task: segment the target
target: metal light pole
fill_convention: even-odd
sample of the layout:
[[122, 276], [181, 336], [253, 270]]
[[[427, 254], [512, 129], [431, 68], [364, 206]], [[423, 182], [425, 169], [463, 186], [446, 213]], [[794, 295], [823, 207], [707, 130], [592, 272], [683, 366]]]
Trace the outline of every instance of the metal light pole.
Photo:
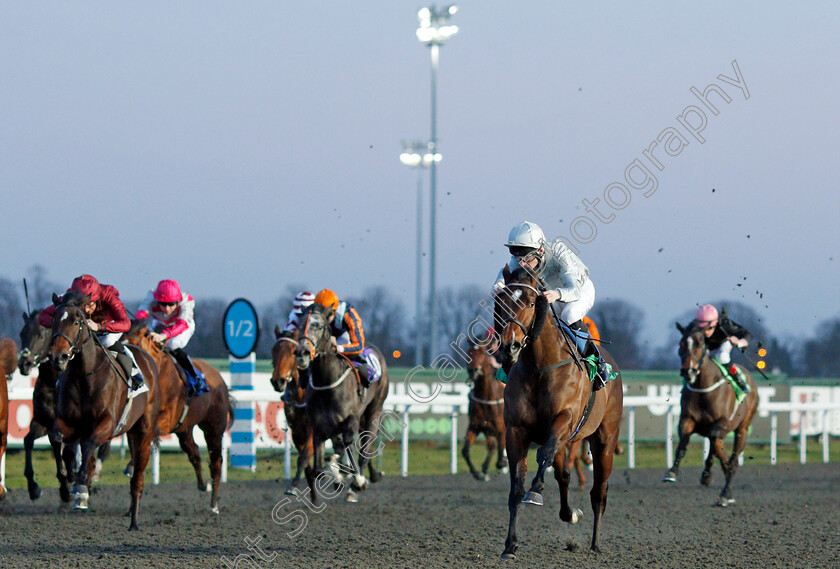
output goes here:
[[416, 141], [402, 141], [403, 151], [400, 156], [401, 163], [417, 170], [416, 207], [417, 211], [416, 230], [416, 303], [415, 340], [415, 366], [422, 365], [422, 324], [421, 320], [422, 306], [422, 204], [423, 170], [441, 159], [440, 154], [435, 155], [428, 152], [428, 142]]
[[[431, 135], [428, 145], [429, 153], [435, 156], [439, 156], [437, 149], [436, 114], [436, 88], [440, 46], [458, 32], [458, 27], [448, 23], [450, 17], [456, 13], [458, 9], [455, 4], [446, 6], [439, 10], [433, 6], [421, 8], [418, 12], [419, 27], [416, 32], [418, 40], [430, 47], [431, 59]], [[436, 160], [432, 160], [430, 167], [430, 198], [431, 202], [430, 221], [430, 290], [429, 296], [430, 312], [430, 355], [433, 357], [437, 342], [436, 268]]]

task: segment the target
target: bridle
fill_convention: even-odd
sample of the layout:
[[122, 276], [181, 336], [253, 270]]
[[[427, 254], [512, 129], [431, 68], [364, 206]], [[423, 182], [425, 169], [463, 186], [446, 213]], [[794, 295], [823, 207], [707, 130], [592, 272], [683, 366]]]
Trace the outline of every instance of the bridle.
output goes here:
[[[688, 346], [685, 347], [686, 357], [682, 359], [684, 361], [688, 359], [692, 360], [696, 363], [696, 367], [682, 367], [681, 365], [680, 374], [686, 383], [690, 385], [695, 383], [702, 371], [703, 366], [708, 356], [708, 350], [704, 342], [701, 338], [702, 353], [699, 359], [694, 356]], [[684, 337], [680, 347], [680, 352], [683, 352], [683, 341], [688, 342], [689, 340], [693, 342], [692, 334]], [[694, 372], [694, 377], [690, 379], [689, 376], [690, 372]]]
[[[503, 324], [506, 326], [511, 323], [515, 324], [523, 331], [524, 337], [522, 343], [522, 348], [524, 349], [528, 342], [529, 337], [535, 326], [536, 322], [532, 321], [530, 328], [526, 327], [521, 321], [512, 317], [504, 319]], [[534, 287], [525, 283], [511, 283], [505, 286], [508, 288], [516, 287], [529, 289], [539, 296], [540, 292]], [[533, 301], [529, 304], [524, 306], [523, 308], [535, 308], [535, 301]]]
[[[318, 391], [330, 390], [340, 385], [353, 370], [353, 365], [345, 355], [343, 358], [348, 366], [338, 379], [329, 385], [321, 386], [316, 386], [311, 379], [308, 384], [307, 389]], [[312, 360], [318, 357], [317, 342], [308, 336], [310, 320], [313, 314], [311, 311], [306, 317], [305, 324], [303, 330], [303, 336], [300, 340], [300, 347], [303, 347], [304, 342], [309, 342], [309, 347], [308, 351]], [[329, 323], [324, 317], [324, 329], [329, 335]], [[323, 314], [318, 313], [319, 317], [323, 318]]]
[[[70, 305], [64, 305], [65, 310], [74, 310], [80, 318], [75, 321], [75, 323], [79, 329], [76, 335], [75, 340], [71, 340], [68, 336], [60, 332], [53, 333], [52, 340], [54, 342], [56, 338], [62, 338], [66, 340], [70, 346], [68, 353], [68, 359], [71, 361], [78, 351], [80, 347], [84, 345], [93, 336], [92, 332], [86, 323], [84, 316], [80, 308]], [[82, 340], [82, 328], [87, 328], [88, 332], [87, 336]]]
[[[278, 382], [282, 381], [284, 390], [286, 385], [292, 380], [292, 376], [291, 371], [288, 376], [282, 377], [272, 377], [272, 382]], [[296, 347], [300, 345], [300, 342], [299, 342], [293, 338], [286, 336], [282, 336], [277, 338], [277, 342], [287, 342], [292, 344]], [[294, 350], [293, 353], [294, 356]]]

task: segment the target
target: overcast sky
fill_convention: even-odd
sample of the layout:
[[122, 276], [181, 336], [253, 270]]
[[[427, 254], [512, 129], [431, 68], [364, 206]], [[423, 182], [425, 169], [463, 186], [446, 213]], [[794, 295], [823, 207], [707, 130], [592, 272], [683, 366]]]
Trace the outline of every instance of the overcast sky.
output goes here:
[[[249, 298], [257, 304], [273, 300], [293, 281], [351, 296], [379, 283], [388, 287], [414, 311], [416, 173], [399, 163], [400, 140], [430, 136], [430, 51], [415, 38], [417, 2], [3, 2], [0, 6], [0, 109], [0, 183], [2, 187], [2, 276], [19, 279], [33, 263], [45, 266], [51, 279], [63, 283], [86, 271], [118, 287], [125, 298], [139, 298], [161, 278], [175, 278], [196, 297]], [[438, 97], [438, 138], [443, 159], [438, 170], [438, 286], [489, 285], [507, 257], [502, 245], [512, 225], [526, 218], [542, 225], [548, 237], [568, 236], [589, 268], [599, 298], [624, 298], [646, 311], [645, 335], [662, 340], [675, 315], [712, 299], [733, 298], [755, 307], [776, 334], [812, 335], [817, 322], [840, 313], [838, 158], [840, 5], [832, 2], [576, 3], [541, 1], [523, 3], [465, 0], [453, 20], [461, 31], [441, 49]], [[714, 82], [732, 101], [708, 94], [717, 116], [693, 95]], [[641, 168], [624, 171], [637, 159], [657, 180], [646, 188]]]

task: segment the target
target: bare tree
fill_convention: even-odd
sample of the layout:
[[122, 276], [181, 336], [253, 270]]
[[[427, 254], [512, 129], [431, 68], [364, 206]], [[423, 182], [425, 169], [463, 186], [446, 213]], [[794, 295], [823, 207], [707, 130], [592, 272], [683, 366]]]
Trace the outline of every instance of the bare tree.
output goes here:
[[[442, 289], [438, 294], [438, 328], [440, 332], [440, 340], [445, 343], [432, 353], [430, 360], [442, 353], [453, 353], [452, 343], [458, 340], [459, 335], [467, 335], [470, 324], [480, 315], [489, 328], [493, 322], [492, 309], [493, 303], [487, 290], [477, 285], [466, 285], [457, 289], [450, 287]], [[459, 341], [458, 345], [462, 351], [466, 350], [465, 341]], [[489, 310], [483, 307], [490, 306]], [[484, 301], [484, 306], [480, 303]]]
[[[405, 340], [406, 324], [405, 310], [401, 301], [391, 295], [385, 287], [377, 286], [365, 290], [360, 298], [349, 302], [358, 310], [363, 323], [366, 344], [376, 345], [382, 352], [391, 364], [394, 360], [392, 354], [395, 349], [407, 353]], [[409, 361], [401, 358], [400, 362]]]
[[840, 316], [823, 322], [817, 327], [817, 337], [806, 341], [803, 346], [804, 360], [804, 373], [809, 376], [818, 377], [840, 377], [840, 361], [837, 354], [840, 353]]
[[598, 328], [601, 338], [607, 349], [613, 356], [621, 369], [640, 369], [645, 364], [645, 357], [640, 332], [644, 318], [644, 314], [642, 310], [629, 302], [621, 299], [606, 299], [595, 304], [589, 315], [593, 320]]
[[10, 280], [0, 277], [0, 337], [10, 337], [16, 340], [22, 327], [22, 320], [21, 316], [26, 308], [21, 304], [19, 295], [20, 285], [16, 285]]

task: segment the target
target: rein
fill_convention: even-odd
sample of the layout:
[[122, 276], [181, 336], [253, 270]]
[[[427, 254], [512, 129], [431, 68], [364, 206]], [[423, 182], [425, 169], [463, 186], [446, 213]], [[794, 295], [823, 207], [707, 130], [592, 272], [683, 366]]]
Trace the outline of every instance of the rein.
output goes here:
[[472, 390], [468, 394], [468, 399], [477, 403], [487, 405], [500, 405], [504, 403], [504, 398], [499, 399], [495, 400], [488, 400], [480, 399], [475, 396]]
[[317, 391], [328, 390], [333, 389], [342, 383], [346, 378], [352, 370], [352, 366], [348, 367], [336, 381], [326, 386], [316, 386], [311, 380], [309, 383], [309, 387]]

